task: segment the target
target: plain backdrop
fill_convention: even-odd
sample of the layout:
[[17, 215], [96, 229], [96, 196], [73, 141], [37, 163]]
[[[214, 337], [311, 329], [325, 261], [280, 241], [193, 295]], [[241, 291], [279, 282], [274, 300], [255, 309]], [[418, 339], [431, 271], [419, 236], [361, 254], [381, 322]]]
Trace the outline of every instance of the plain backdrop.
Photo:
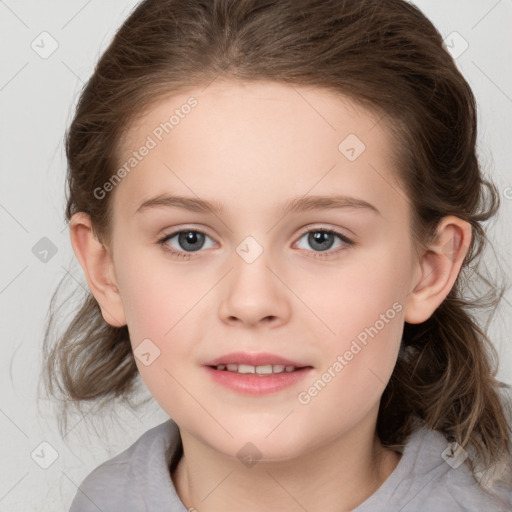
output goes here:
[[[61, 277], [69, 271], [70, 288], [84, 286], [85, 280], [72, 252], [64, 218], [64, 184], [66, 167], [62, 141], [81, 87], [91, 74], [96, 61], [136, 2], [132, 0], [62, 0], [56, 1], [0, 0], [0, 161], [1, 165], [0, 216], [2, 248], [0, 252], [1, 370], [1, 397], [0, 420], [1, 437], [0, 512], [33, 511], [67, 511], [81, 481], [91, 470], [129, 446], [145, 431], [168, 418], [153, 401], [136, 414], [124, 407], [118, 407], [113, 418], [77, 417], [63, 438], [57, 428], [55, 405], [50, 400], [37, 399], [41, 359], [42, 338], [50, 297]], [[512, 201], [512, 66], [512, 1], [505, 0], [416, 0], [417, 4], [438, 28], [457, 58], [458, 65], [473, 89], [479, 106], [479, 154], [485, 172], [494, 180], [501, 194], [502, 205], [498, 220], [486, 227], [505, 275], [510, 276]], [[489, 333], [500, 355], [499, 379], [512, 384], [511, 308], [512, 296], [508, 289], [489, 329]], [[485, 255], [490, 271], [494, 273], [498, 263], [492, 251]]]

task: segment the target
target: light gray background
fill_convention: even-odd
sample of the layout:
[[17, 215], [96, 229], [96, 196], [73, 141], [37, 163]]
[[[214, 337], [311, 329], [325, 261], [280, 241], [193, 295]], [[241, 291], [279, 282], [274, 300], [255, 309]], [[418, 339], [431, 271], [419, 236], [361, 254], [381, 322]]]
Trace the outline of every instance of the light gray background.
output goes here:
[[[132, 0], [0, 1], [1, 64], [0, 69], [0, 160], [1, 164], [0, 217], [2, 248], [0, 252], [0, 302], [2, 338], [0, 427], [2, 443], [0, 485], [0, 511], [64, 511], [68, 509], [78, 485], [92, 469], [128, 446], [149, 428], [168, 419], [155, 403], [145, 407], [137, 417], [124, 407], [117, 409], [118, 419], [103, 421], [90, 415], [88, 421], [77, 417], [64, 439], [58, 433], [54, 405], [44, 400], [37, 401], [43, 329], [50, 297], [62, 275], [70, 271], [70, 286], [78, 287], [85, 282], [79, 266], [74, 260], [64, 220], [64, 189], [65, 163], [62, 140], [82, 84], [90, 75], [98, 57], [136, 2]], [[512, 218], [512, 120], [512, 0], [416, 0], [417, 4], [436, 25], [457, 52], [463, 50], [465, 40], [469, 45], [456, 61], [472, 87], [479, 105], [479, 146], [481, 162], [501, 191], [502, 207], [498, 220], [487, 229], [502, 262], [510, 259], [512, 243], [510, 225]], [[512, 384], [511, 307], [512, 295], [508, 290], [489, 331], [501, 357], [498, 379]], [[34, 255], [32, 249], [42, 237], [49, 237], [58, 252], [45, 263]], [[40, 42], [45, 30], [59, 43], [56, 51], [45, 60], [31, 48], [32, 40], [38, 42], [41, 51], [49, 51], [51, 41]], [[45, 470], [34, 461], [51, 462], [52, 453], [59, 457]], [[496, 265], [490, 253], [486, 258], [491, 269]], [[507, 262], [504, 269], [507, 278], [511, 273]]]

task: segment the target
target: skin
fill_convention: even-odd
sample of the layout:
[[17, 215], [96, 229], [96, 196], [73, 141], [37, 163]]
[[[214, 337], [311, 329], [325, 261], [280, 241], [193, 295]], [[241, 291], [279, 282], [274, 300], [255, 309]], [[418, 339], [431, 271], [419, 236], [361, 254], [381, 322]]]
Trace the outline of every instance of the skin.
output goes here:
[[[71, 222], [71, 242], [106, 321], [115, 326], [128, 325], [133, 350], [148, 337], [161, 353], [148, 367], [135, 358], [144, 383], [165, 412], [179, 425], [185, 453], [171, 478], [184, 505], [205, 512], [217, 510], [306, 510], [340, 511], [354, 508], [374, 493], [397, 466], [401, 455], [382, 447], [375, 433], [380, 398], [396, 363], [404, 322], [419, 323], [429, 318], [451, 290], [471, 240], [471, 226], [457, 217], [446, 217], [439, 226], [437, 240], [419, 252], [410, 237], [410, 205], [394, 173], [389, 132], [376, 115], [328, 91], [273, 83], [239, 83], [217, 80], [205, 89], [194, 88], [154, 105], [127, 134], [119, 160], [124, 163], [162, 121], [194, 95], [199, 104], [114, 188], [113, 195], [112, 239], [103, 245], [93, 234], [88, 216], [77, 212]], [[243, 395], [214, 383], [201, 364], [232, 351], [270, 352], [314, 367], [306, 380], [278, 392], [261, 396]], [[373, 326], [395, 303], [402, 308], [307, 405], [299, 402], [297, 396], [325, 373], [366, 327]], [[282, 215], [283, 203], [298, 196], [345, 194], [371, 203], [380, 213], [367, 208], [318, 209]], [[142, 202], [163, 192], [222, 202], [225, 211], [217, 214], [188, 211], [174, 207], [148, 208], [136, 213]], [[180, 230], [203, 230], [209, 236], [189, 260], [170, 255], [157, 240]], [[333, 229], [354, 242], [351, 246], [334, 236], [330, 250], [322, 251], [308, 241], [307, 231]], [[337, 148], [348, 134], [356, 134], [367, 148], [352, 162]], [[235, 251], [246, 237], [251, 235], [264, 251], [250, 264]], [[236, 453], [250, 441], [263, 457], [251, 468], [241, 463]], [[166, 242], [169, 248], [187, 253], [176, 237]]]

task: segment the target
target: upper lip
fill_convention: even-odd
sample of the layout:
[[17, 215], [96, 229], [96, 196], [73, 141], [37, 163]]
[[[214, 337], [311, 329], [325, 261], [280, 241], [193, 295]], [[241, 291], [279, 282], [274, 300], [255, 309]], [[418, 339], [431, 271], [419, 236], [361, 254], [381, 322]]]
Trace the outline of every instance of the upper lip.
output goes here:
[[299, 368], [309, 366], [271, 353], [256, 353], [234, 352], [218, 357], [204, 364], [207, 366], [217, 366], [223, 364], [243, 364], [255, 366], [272, 365], [294, 366]]

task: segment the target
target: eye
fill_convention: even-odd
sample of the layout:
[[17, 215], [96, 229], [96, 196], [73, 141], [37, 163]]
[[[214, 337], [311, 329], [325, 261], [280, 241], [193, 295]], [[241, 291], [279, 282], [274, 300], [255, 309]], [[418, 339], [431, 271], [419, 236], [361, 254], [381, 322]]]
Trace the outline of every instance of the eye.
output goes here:
[[[166, 235], [156, 242], [161, 245], [163, 249], [178, 257], [189, 258], [193, 255], [191, 253], [197, 252], [204, 247], [206, 237], [211, 240], [211, 238], [205, 233], [198, 230], [187, 229], [179, 231]], [[173, 241], [174, 245], [169, 242]]]
[[[304, 233], [299, 240], [305, 239], [315, 253], [321, 253], [314, 255], [323, 257], [325, 252], [325, 256], [330, 255], [353, 245], [355, 243], [342, 234], [336, 231], [324, 229], [311, 229]], [[336, 243], [336, 239], [339, 240], [338, 245], [335, 246], [335, 250], [331, 250]]]
[[[174, 232], [166, 235], [156, 242], [167, 252], [176, 257], [181, 258], [189, 259], [202, 249], [212, 247], [215, 243], [205, 246], [206, 239], [213, 240], [207, 234], [199, 230], [193, 229], [187, 229]], [[349, 239], [341, 233], [333, 230], [323, 229], [311, 229], [302, 234], [297, 243], [305, 238], [312, 249], [315, 257], [325, 257], [329, 256], [354, 245], [354, 242]], [[335, 246], [337, 238], [339, 243]], [[305, 247], [298, 247], [302, 249]]]

